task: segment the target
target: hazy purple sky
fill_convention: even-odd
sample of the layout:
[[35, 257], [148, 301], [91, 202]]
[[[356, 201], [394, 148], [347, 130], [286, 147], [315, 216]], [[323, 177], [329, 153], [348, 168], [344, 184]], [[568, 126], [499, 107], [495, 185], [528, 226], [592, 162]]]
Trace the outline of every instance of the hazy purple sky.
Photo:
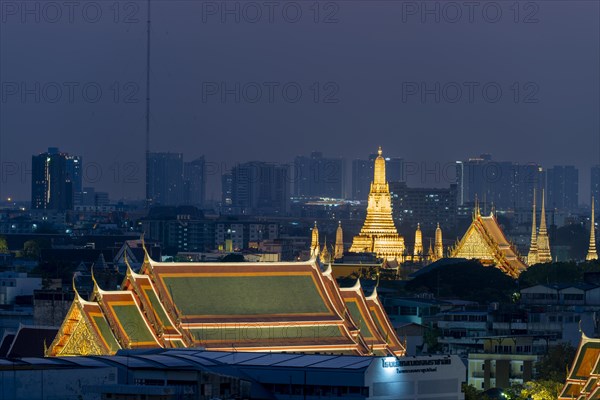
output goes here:
[[[362, 159], [382, 144], [386, 154], [432, 165], [435, 161], [448, 162], [487, 152], [499, 160], [575, 165], [580, 168], [581, 201], [585, 203], [589, 192], [589, 167], [600, 161], [599, 3], [595, 1], [540, 1], [516, 3], [512, 1], [478, 2], [471, 9], [462, 2], [345, 1], [249, 2], [153, 1], [151, 74], [152, 86], [152, 151], [183, 152], [187, 160], [204, 154], [209, 161], [228, 167], [235, 161], [254, 160], [290, 161], [297, 155], [319, 150], [328, 155]], [[144, 177], [146, 2], [79, 1], [70, 8], [62, 3], [4, 1], [0, 2], [1, 88], [0, 154], [3, 168], [0, 195], [29, 199], [31, 155], [52, 146], [83, 157], [85, 163], [94, 163], [83, 185], [110, 191], [113, 198], [142, 198]]]

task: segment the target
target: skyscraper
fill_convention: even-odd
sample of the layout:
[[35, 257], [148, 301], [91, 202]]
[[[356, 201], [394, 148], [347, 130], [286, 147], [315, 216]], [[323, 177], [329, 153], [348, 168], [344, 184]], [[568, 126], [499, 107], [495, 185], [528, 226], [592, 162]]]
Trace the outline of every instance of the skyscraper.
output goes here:
[[591, 195], [594, 199], [595, 208], [599, 210], [600, 202], [600, 164], [592, 167], [591, 170]]
[[549, 207], [554, 209], [571, 210], [575, 210], [578, 208], [579, 176], [579, 170], [573, 166], [555, 166], [547, 170], [547, 181], [546, 183], [548, 202]]
[[231, 205], [233, 209], [242, 214], [250, 214], [254, 213], [268, 215], [274, 214], [285, 215], [289, 210], [289, 166], [285, 165], [257, 161], [239, 164], [232, 168], [231, 173]]
[[294, 173], [292, 176], [294, 180], [294, 195], [304, 197], [319, 197], [340, 198], [344, 198], [344, 191], [345, 169], [344, 160], [340, 158], [324, 158], [321, 152], [313, 152], [308, 156], [299, 156], [294, 159]]
[[[80, 160], [75, 156], [70, 156], [66, 153], [62, 153], [56, 148], [49, 148], [47, 152], [32, 156], [32, 180], [31, 203], [32, 209], [43, 209], [63, 211], [68, 210], [73, 208], [73, 183], [69, 171], [69, 165], [73, 166], [74, 160]], [[79, 174], [79, 184], [81, 184], [81, 174]], [[73, 169], [71, 169], [71, 174], [73, 173]]]
[[476, 197], [483, 206], [484, 213], [491, 209], [492, 203], [496, 209], [528, 209], [533, 201], [533, 188], [540, 190], [544, 187], [545, 179], [545, 172], [538, 164], [517, 164], [505, 161], [493, 161], [490, 154], [483, 155], [463, 161], [456, 161], [456, 179], [458, 194], [458, 206], [474, 202]]
[[206, 177], [205, 158], [202, 156], [190, 162], [184, 162], [184, 204], [193, 205], [201, 208], [204, 204], [205, 199]]
[[156, 152], [148, 154], [148, 159], [149, 185], [148, 192], [151, 205], [179, 205], [184, 203], [183, 164], [183, 155], [180, 153], [173, 153]]

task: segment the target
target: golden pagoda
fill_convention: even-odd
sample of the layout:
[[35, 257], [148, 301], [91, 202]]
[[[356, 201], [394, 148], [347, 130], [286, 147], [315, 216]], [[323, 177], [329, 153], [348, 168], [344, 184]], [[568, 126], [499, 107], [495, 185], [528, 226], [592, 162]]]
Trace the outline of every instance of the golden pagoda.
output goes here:
[[422, 233], [420, 227], [420, 223], [418, 223], [417, 228], [415, 232], [415, 241], [413, 255], [413, 261], [417, 261], [421, 260], [424, 253], [423, 252]]
[[485, 265], [492, 265], [498, 268], [508, 275], [516, 278], [520, 273], [526, 269], [526, 266], [521, 260], [516, 248], [508, 241], [496, 219], [493, 210], [488, 217], [481, 215], [478, 203], [476, 203], [472, 219], [472, 223], [463, 237], [450, 252], [452, 258], [457, 258], [478, 259]]
[[327, 247], [327, 241], [325, 237], [324, 245], [319, 255], [319, 258], [322, 263], [326, 264], [331, 262], [331, 256], [329, 251]]
[[427, 256], [427, 260], [431, 262], [436, 261], [436, 255], [434, 252], [432, 245], [431, 238], [429, 241], [429, 246]]
[[438, 260], [444, 257], [443, 243], [442, 238], [442, 231], [440, 227], [439, 223], [437, 223], [437, 227], [435, 233], [435, 250], [434, 257], [435, 255], [435, 260]]
[[542, 201], [540, 221], [540, 226], [537, 238], [537, 263], [547, 263], [552, 261], [551, 255], [548, 235], [546, 225], [545, 205], [544, 190], [542, 190]]
[[343, 257], [344, 252], [343, 237], [343, 233], [341, 225], [341, 221], [339, 221], [339, 223], [338, 227], [336, 231], [336, 238], [334, 250], [334, 259], [339, 259]]
[[530, 266], [538, 263], [538, 254], [536, 224], [536, 208], [535, 191], [534, 187], [533, 196], [533, 200], [532, 223], [532, 228], [530, 248], [527, 258], [527, 262]]
[[598, 255], [596, 250], [595, 227], [594, 201], [594, 197], [592, 197], [591, 221], [590, 232], [590, 240], [588, 252], [586, 256], [586, 261], [596, 260], [598, 259]]
[[391, 198], [388, 184], [386, 180], [385, 160], [382, 156], [382, 150], [379, 146], [377, 157], [374, 164], [374, 179], [371, 184], [367, 208], [367, 215], [363, 226], [359, 235], [354, 237], [350, 252], [363, 253], [367, 252], [371, 253], [375, 253], [377, 257], [389, 260], [394, 260], [403, 261], [403, 257], [405, 249], [404, 240], [398, 233], [392, 218]]
[[319, 234], [317, 226], [317, 222], [315, 220], [314, 226], [311, 231], [311, 241], [310, 254], [311, 258], [316, 257], [319, 253]]

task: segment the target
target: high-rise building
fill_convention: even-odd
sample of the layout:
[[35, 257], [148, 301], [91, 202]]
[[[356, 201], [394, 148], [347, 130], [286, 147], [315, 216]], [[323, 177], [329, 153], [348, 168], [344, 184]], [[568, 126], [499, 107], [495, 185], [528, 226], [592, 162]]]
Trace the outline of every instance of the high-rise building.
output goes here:
[[405, 182], [391, 182], [389, 185], [391, 194], [394, 219], [402, 225], [414, 226], [419, 222], [422, 228], [428, 233], [432, 232], [436, 229], [438, 222], [447, 229], [454, 230], [457, 222], [457, 184], [451, 184], [449, 188], [409, 188]]
[[72, 182], [73, 192], [74, 194], [78, 193], [82, 191], [82, 173], [83, 167], [82, 160], [81, 156], [71, 155], [66, 154], [66, 164], [67, 178]]
[[578, 169], [573, 166], [555, 166], [548, 169], [546, 178], [547, 198], [547, 203], [550, 209], [573, 210], [578, 209], [579, 173]]
[[190, 162], [184, 162], [184, 203], [188, 205], [193, 205], [201, 208], [204, 204], [205, 199], [206, 177], [205, 158], [202, 156]]
[[367, 160], [356, 159], [352, 161], [352, 200], [366, 200], [368, 197], [370, 185], [373, 176], [371, 166], [371, 162]]
[[591, 170], [591, 195], [594, 199], [595, 208], [600, 210], [600, 164], [592, 167]]
[[[32, 209], [38, 209], [59, 210], [61, 211], [73, 209], [73, 201], [74, 197], [73, 184], [69, 171], [69, 165], [73, 166], [74, 160], [80, 160], [78, 157], [59, 152], [58, 148], [49, 148], [47, 152], [32, 156], [32, 181], [31, 204]], [[79, 185], [81, 181], [81, 176], [79, 173]]]
[[95, 206], [93, 207], [105, 206], [110, 203], [109, 198], [108, 192], [98, 192], [92, 187], [83, 187], [81, 191], [75, 193], [75, 205], [88, 206]]
[[300, 197], [317, 197], [344, 198], [344, 192], [345, 170], [344, 160], [340, 158], [324, 158], [321, 152], [313, 152], [308, 156], [299, 156], [295, 158], [294, 165], [294, 172], [292, 176], [294, 184], [294, 195]]
[[151, 205], [179, 205], [184, 203], [183, 155], [180, 153], [155, 152], [148, 155], [149, 188], [148, 192]]
[[533, 201], [533, 188], [541, 190], [545, 183], [545, 172], [538, 164], [517, 164], [505, 161], [493, 161], [489, 154], [484, 154], [478, 157], [456, 162], [456, 179], [458, 194], [458, 205], [472, 204], [477, 199], [483, 209], [484, 213], [493, 208], [505, 210], [512, 209], [528, 209]]
[[239, 164], [232, 168], [231, 173], [231, 194], [232, 208], [241, 214], [285, 215], [289, 210], [289, 166], [285, 165], [257, 161]]
[[[352, 199], [357, 200], [366, 200], [369, 194], [371, 182], [373, 177], [374, 169], [373, 171], [375, 161], [379, 154], [370, 154], [368, 160], [356, 159], [352, 161]], [[404, 174], [404, 159], [397, 157], [386, 157], [385, 160], [386, 164], [387, 180], [389, 182], [403, 182], [406, 180]]]

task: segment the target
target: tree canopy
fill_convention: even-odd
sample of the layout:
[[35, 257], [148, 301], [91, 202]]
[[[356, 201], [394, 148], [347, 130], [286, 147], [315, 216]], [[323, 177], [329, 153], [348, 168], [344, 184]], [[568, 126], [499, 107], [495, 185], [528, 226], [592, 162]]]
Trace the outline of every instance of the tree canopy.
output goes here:
[[516, 281], [495, 267], [485, 267], [479, 261], [471, 260], [448, 265], [440, 266], [418, 276], [407, 283], [406, 290], [414, 293], [423, 292], [433, 293], [436, 297], [449, 298], [456, 298], [483, 303], [496, 302], [510, 302], [513, 294], [517, 289]]

